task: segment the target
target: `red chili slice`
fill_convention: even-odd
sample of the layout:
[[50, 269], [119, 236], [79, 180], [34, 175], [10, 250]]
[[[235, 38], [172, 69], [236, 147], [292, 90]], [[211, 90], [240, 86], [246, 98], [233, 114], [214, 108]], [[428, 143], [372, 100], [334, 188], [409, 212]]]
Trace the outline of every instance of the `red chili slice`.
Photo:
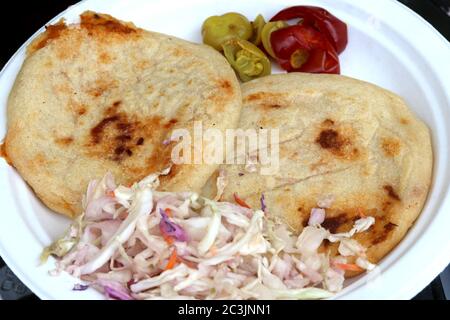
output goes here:
[[297, 19], [297, 18], [302, 19], [302, 24], [316, 28], [319, 31], [323, 33], [334, 47], [338, 54], [344, 51], [348, 42], [347, 25], [342, 21], [323, 8], [311, 6], [294, 6], [285, 9], [276, 14], [270, 21], [286, 20]]
[[235, 193], [233, 195], [236, 203], [242, 207], [248, 208], [251, 209], [251, 207], [242, 199]]
[[295, 71], [315, 73], [321, 73], [340, 74], [340, 68], [338, 55], [333, 46], [323, 34], [312, 27], [305, 25], [295, 25], [277, 30], [272, 33], [270, 39], [273, 50], [281, 67], [289, 72]]

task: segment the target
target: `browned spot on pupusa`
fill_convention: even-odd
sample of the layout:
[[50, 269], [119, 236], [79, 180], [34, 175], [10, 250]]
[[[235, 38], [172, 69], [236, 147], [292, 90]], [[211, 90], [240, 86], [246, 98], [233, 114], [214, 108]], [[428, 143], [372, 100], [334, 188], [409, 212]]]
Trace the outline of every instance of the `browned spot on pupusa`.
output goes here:
[[399, 201], [401, 200], [399, 196], [395, 191], [393, 187], [390, 185], [384, 185], [383, 188], [385, 190], [389, 197], [395, 200]]
[[174, 165], [176, 164], [172, 165], [170, 170], [168, 174], [160, 177], [161, 182], [168, 181], [169, 181], [179, 173], [181, 169], [181, 166], [179, 165]]
[[103, 134], [105, 129], [110, 123], [115, 122], [119, 120], [119, 118], [116, 114], [116, 116], [112, 116], [103, 118], [96, 126], [91, 129], [91, 135], [93, 143], [96, 144], [100, 143], [103, 137]]
[[220, 88], [224, 90], [227, 95], [231, 95], [233, 94], [233, 90], [232, 85], [229, 80], [224, 79], [220, 79], [217, 83]]
[[333, 233], [336, 233], [340, 227], [346, 224], [349, 220], [349, 219], [346, 213], [342, 213], [332, 217], [327, 217], [322, 224], [323, 227]]
[[0, 145], [0, 157], [1, 157], [11, 166], [12, 166], [12, 162], [8, 155], [6, 151], [6, 142], [5, 142], [1, 144]]
[[279, 110], [289, 105], [281, 94], [277, 93], [257, 92], [258, 93], [251, 94], [247, 96], [244, 100], [244, 103], [249, 102], [257, 102], [259, 107], [268, 110]]
[[124, 143], [128, 141], [132, 140], [132, 136], [128, 134], [124, 133], [126, 134], [121, 134], [115, 137], [115, 139], [119, 141]]
[[[151, 62], [147, 60], [141, 60], [143, 61], [139, 61], [136, 66], [137, 66], [138, 69], [143, 70], [147, 69], [151, 67]], [[149, 87], [149, 92], [153, 91], [152, 90], [151, 91]]]
[[90, 31], [95, 31], [96, 28], [99, 28], [111, 33], [122, 34], [129, 34], [137, 32], [137, 28], [133, 24], [129, 23], [122, 22], [116, 19], [109, 15], [96, 13], [94, 12], [88, 11], [80, 15], [81, 21], [80, 23], [81, 27], [88, 29]]
[[[157, 145], [156, 144], [155, 148], [150, 157], [148, 157], [146, 161], [147, 165], [146, 172], [155, 172], [160, 171], [168, 167], [171, 163], [171, 152], [173, 147], [173, 143], [166, 145], [161, 143]], [[175, 174], [173, 173], [170, 175], [172, 176]]]
[[322, 243], [322, 245], [323, 249], [327, 250], [326, 249], [331, 245], [331, 243], [328, 239], [324, 239]]
[[321, 131], [319, 135], [316, 139], [316, 143], [317, 143], [324, 149], [332, 153], [336, 156], [352, 160], [356, 159], [359, 155], [359, 151], [358, 148], [352, 146], [350, 139], [342, 135], [337, 131], [333, 129], [326, 129]]
[[[301, 226], [306, 227], [308, 224], [309, 217], [311, 209], [313, 205], [303, 199], [296, 201], [295, 206], [292, 208], [297, 212], [293, 212], [293, 217], [291, 218], [298, 219], [300, 224], [298, 225]], [[279, 204], [283, 203], [283, 201], [288, 201], [283, 198], [278, 201]], [[270, 210], [270, 206], [269, 204], [269, 208]]]
[[104, 64], [108, 64], [112, 61], [112, 57], [106, 52], [103, 52], [99, 54], [98, 59], [100, 63]]
[[310, 165], [310, 169], [313, 171], [315, 171], [322, 167], [327, 165], [328, 163], [327, 161], [321, 158], [320, 160]]
[[[100, 14], [88, 11], [80, 15], [81, 20], [80, 25], [82, 29], [87, 30], [87, 36], [95, 36], [99, 41], [110, 42], [114, 38], [120, 37], [121, 40], [125, 40], [125, 35], [127, 40], [140, 36], [139, 30], [131, 23], [122, 22], [106, 14]], [[70, 57], [70, 54], [74, 47], [79, 45], [73, 42], [81, 42], [81, 33], [72, 31], [74, 28], [68, 27], [62, 18], [57, 24], [46, 26], [46, 31], [36, 38], [27, 49], [27, 53], [30, 54], [45, 47], [53, 41], [64, 36], [67, 29], [67, 35], [70, 30], [71, 32], [71, 47], [64, 45], [62, 49], [58, 52], [57, 57], [61, 59]]]
[[210, 112], [222, 113], [226, 104], [234, 94], [234, 90], [231, 82], [225, 79], [220, 79], [215, 81], [216, 85], [216, 89], [211, 91], [209, 95], [208, 93], [207, 99], [211, 101], [211, 107], [213, 108]]
[[60, 83], [53, 86], [53, 88], [54, 92], [58, 95], [68, 95], [72, 94], [73, 89], [70, 87], [68, 83]]
[[111, 160], [119, 162], [127, 158], [132, 157], [136, 149], [143, 145], [145, 138], [150, 140], [160, 132], [161, 124], [161, 117], [139, 117], [120, 111], [120, 107], [122, 102], [119, 100], [112, 103], [104, 112], [104, 116], [90, 131], [89, 140], [87, 144], [90, 148], [90, 154], [107, 158]]
[[143, 137], [142, 137], [138, 138], [138, 139], [136, 143], [136, 145], [143, 145], [145, 140]]
[[393, 203], [391, 201], [387, 200], [383, 202], [381, 208], [382, 211], [385, 212], [389, 211], [389, 210], [391, 207]]
[[172, 50], [172, 54], [176, 57], [178, 57], [189, 56], [190, 54], [189, 52], [181, 48], [175, 48]]
[[259, 106], [264, 109], [271, 110], [278, 110], [284, 107], [283, 106], [281, 103], [273, 101], [267, 100], [269, 101], [262, 101], [260, 105]]
[[332, 129], [328, 129], [321, 131], [319, 135], [316, 140], [316, 141], [321, 147], [325, 149], [329, 149], [337, 151], [342, 147], [345, 142], [339, 134], [338, 132]]
[[163, 126], [167, 129], [173, 127], [178, 121], [179, 120], [172, 118], [174, 119], [171, 119]]
[[315, 142], [323, 149], [331, 153], [335, 156], [348, 160], [355, 160], [361, 156], [361, 152], [358, 147], [354, 145], [356, 138], [354, 131], [351, 127], [348, 127], [336, 125], [335, 121], [331, 119], [326, 119], [319, 125], [320, 131], [316, 137]]
[[63, 137], [61, 138], [57, 138], [56, 137], [55, 142], [58, 144], [62, 146], [67, 146], [73, 143], [74, 139], [73, 137]]
[[405, 118], [401, 118], [400, 121], [401, 124], [405, 125], [409, 124], [409, 120]]
[[33, 164], [37, 166], [37, 167], [42, 166], [47, 164], [47, 160], [46, 156], [42, 153], [38, 153], [34, 158], [32, 162], [33, 162]]
[[29, 54], [30, 54], [38, 50], [43, 48], [49, 44], [52, 41], [60, 37], [63, 31], [67, 29], [67, 27], [63, 19], [61, 19], [57, 24], [51, 25], [46, 26], [46, 31], [42, 34], [34, 41], [32, 43], [27, 49]]
[[[76, 117], [82, 116], [86, 114], [88, 110], [88, 107], [84, 104], [83, 104], [71, 99], [68, 105], [68, 107], [71, 111]], [[73, 94], [73, 90], [71, 93]]]
[[79, 213], [74, 211], [74, 206], [78, 205], [75, 203], [71, 203], [67, 201], [63, 198], [62, 197], [58, 197], [53, 200], [53, 203], [56, 208], [61, 208], [71, 216], [73, 218]]
[[391, 232], [397, 227], [399, 227], [395, 224], [390, 222], [387, 222], [382, 228], [379, 232], [375, 233], [378, 235], [372, 240], [372, 244], [375, 245], [380, 243], [386, 240]]
[[116, 100], [105, 110], [104, 114], [109, 115], [113, 115], [115, 114], [122, 103], [122, 101], [120, 100]]
[[397, 156], [400, 152], [401, 147], [400, 142], [398, 139], [394, 138], [383, 138], [382, 137], [380, 146], [384, 153], [386, 157], [393, 157]]
[[88, 88], [86, 92], [90, 95], [95, 98], [102, 96], [105, 92], [109, 90], [117, 87], [116, 82], [107, 80], [108, 79], [98, 79], [94, 84], [92, 87]]
[[[264, 100], [265, 104], [268, 104], [270, 100], [274, 101], [275, 100], [280, 99], [284, 96], [283, 95], [278, 93], [260, 92], [256, 92], [258, 93], [251, 94], [244, 98], [244, 102], [251, 102], [260, 100]], [[276, 104], [276, 102], [273, 103]]]
[[88, 110], [84, 107], [80, 107], [82, 108], [78, 109], [77, 113], [79, 114], [77, 115], [81, 115], [80, 116], [85, 114], [87, 111]]

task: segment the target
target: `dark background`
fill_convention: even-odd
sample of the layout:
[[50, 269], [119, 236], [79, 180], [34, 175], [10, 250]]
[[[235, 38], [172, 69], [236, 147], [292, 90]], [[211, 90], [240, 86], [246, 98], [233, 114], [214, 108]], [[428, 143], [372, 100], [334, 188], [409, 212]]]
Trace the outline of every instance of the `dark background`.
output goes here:
[[[8, 2], [7, 9], [2, 8], [0, 23], [0, 30], [2, 30], [2, 40], [0, 52], [0, 69], [24, 42], [41, 27], [51, 19], [69, 6], [78, 2], [74, 0], [50, 0], [16, 1]], [[450, 41], [450, 0], [399, 0], [422, 16], [429, 22]], [[20, 282], [8, 268], [0, 257], [0, 296], [4, 299], [24, 299], [28, 300], [37, 298], [24, 286]], [[450, 292], [450, 270], [448, 267], [446, 272], [436, 279], [415, 298], [421, 300], [445, 300], [444, 288]]]

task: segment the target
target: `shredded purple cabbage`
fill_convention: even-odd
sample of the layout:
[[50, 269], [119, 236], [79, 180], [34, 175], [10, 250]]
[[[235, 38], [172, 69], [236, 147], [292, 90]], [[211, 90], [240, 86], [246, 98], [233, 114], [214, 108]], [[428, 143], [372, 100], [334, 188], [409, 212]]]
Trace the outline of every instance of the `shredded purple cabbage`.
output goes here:
[[128, 294], [128, 293], [121, 291], [109, 286], [104, 286], [105, 294], [106, 292], [107, 296], [113, 299], [122, 300], [133, 300], [135, 299]]
[[88, 289], [89, 287], [89, 285], [77, 284], [75, 284], [72, 290], [75, 291], [84, 291]]
[[168, 236], [172, 237], [177, 241], [183, 242], [187, 242], [188, 241], [188, 237], [185, 231], [182, 227], [171, 221], [163, 209], [160, 208], [160, 213], [162, 218], [159, 225], [161, 232]]
[[266, 207], [265, 198], [264, 194], [262, 194], [260, 199], [261, 205], [261, 209], [264, 213], [266, 211]]

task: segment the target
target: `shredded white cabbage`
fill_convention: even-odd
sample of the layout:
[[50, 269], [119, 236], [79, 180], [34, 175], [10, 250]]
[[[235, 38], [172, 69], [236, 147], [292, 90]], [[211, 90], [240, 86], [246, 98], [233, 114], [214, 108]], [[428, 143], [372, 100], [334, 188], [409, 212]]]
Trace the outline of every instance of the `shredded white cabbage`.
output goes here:
[[[161, 192], [156, 190], [159, 184], [158, 176], [169, 173], [167, 169], [162, 172], [151, 175], [130, 187], [116, 186], [113, 177], [108, 174], [100, 182], [91, 181], [83, 201], [84, 213], [76, 219], [64, 237], [56, 241], [43, 252], [43, 260], [50, 254], [59, 257], [55, 274], [63, 270], [81, 278], [111, 299], [318, 299], [329, 297], [343, 288], [344, 272], [340, 266], [348, 266], [346, 257], [354, 257], [353, 267], [371, 271], [375, 266], [366, 259], [364, 247], [351, 237], [355, 234], [366, 231], [374, 222], [374, 218], [368, 217], [357, 220], [349, 233], [332, 234], [321, 226], [326, 214], [325, 209], [331, 202], [330, 198], [319, 208], [312, 209], [309, 223], [299, 235], [295, 235], [285, 224], [271, 217], [267, 217], [264, 211], [244, 208], [235, 204], [210, 200], [191, 192]], [[331, 257], [318, 251], [325, 239], [338, 243], [338, 256]], [[223, 175], [219, 185], [224, 185]], [[77, 289], [86, 287], [78, 285]]]

